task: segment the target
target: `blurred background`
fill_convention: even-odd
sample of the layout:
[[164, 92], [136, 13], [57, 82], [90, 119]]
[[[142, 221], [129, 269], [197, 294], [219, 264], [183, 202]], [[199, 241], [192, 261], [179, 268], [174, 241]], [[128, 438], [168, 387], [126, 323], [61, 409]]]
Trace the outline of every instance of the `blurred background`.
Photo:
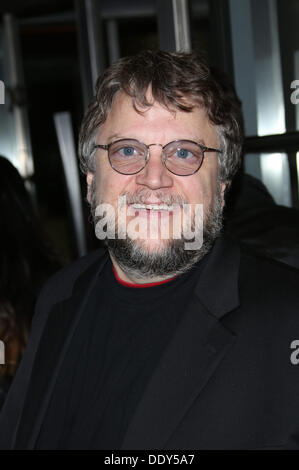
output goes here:
[[[196, 50], [205, 55], [209, 63], [220, 68], [229, 74], [243, 103], [246, 137], [244, 152], [244, 171], [253, 178], [245, 178], [235, 191], [242, 200], [237, 202], [238, 214], [257, 207], [274, 204], [288, 208], [288, 216], [284, 223], [298, 228], [298, 194], [299, 106], [291, 102], [291, 95], [296, 96], [295, 80], [299, 78], [299, 0], [140, 0], [0, 0], [0, 100], [0, 154], [10, 160], [20, 173], [30, 194], [44, 234], [63, 265], [94, 248], [97, 244], [89, 218], [89, 209], [85, 200], [85, 181], [79, 173], [76, 153], [78, 130], [87, 104], [92, 95], [96, 78], [110, 64], [121, 56], [133, 54], [143, 49]], [[240, 238], [248, 238], [248, 228], [239, 219], [232, 230]], [[262, 203], [253, 198], [248, 186], [266, 198]], [[255, 223], [263, 219], [263, 213]]]

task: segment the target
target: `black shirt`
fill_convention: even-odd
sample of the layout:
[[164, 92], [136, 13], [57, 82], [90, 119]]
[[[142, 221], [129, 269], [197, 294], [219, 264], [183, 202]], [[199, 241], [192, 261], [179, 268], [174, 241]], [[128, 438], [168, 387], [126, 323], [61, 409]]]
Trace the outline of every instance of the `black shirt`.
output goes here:
[[128, 426], [148, 381], [164, 350], [184, 314], [184, 310], [199, 275], [204, 259], [187, 272], [163, 283], [139, 288], [123, 285], [116, 276], [110, 258], [108, 258], [76, 329], [61, 367], [36, 445], [35, 449], [119, 449]]

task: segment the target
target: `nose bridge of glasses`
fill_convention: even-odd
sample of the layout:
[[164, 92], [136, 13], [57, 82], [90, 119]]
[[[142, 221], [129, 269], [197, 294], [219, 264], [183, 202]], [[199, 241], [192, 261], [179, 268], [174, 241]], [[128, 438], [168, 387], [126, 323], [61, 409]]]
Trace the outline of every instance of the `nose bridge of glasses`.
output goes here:
[[149, 148], [152, 146], [161, 146], [159, 147], [163, 148], [162, 144], [158, 143], [153, 143], [146, 146]]
[[[150, 147], [154, 146], [158, 146], [161, 147], [162, 153], [162, 157], [163, 155], [163, 145], [159, 143], [152, 143], [148, 145], [147, 146], [148, 151], [147, 154], [147, 164], [150, 156]], [[162, 158], [163, 160], [165, 159], [163, 158]]]

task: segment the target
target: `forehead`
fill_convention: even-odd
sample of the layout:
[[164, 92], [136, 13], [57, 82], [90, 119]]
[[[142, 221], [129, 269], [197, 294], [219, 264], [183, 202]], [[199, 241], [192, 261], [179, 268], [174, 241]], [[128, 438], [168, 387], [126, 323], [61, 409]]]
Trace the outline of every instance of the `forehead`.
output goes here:
[[149, 91], [147, 95], [147, 99], [152, 105], [145, 108], [138, 107], [135, 110], [132, 98], [123, 92], [118, 92], [115, 96], [111, 107], [107, 115], [106, 121], [100, 127], [99, 132], [101, 139], [106, 138], [110, 139], [116, 137], [116, 138], [127, 137], [146, 138], [147, 135], [151, 134], [157, 138], [160, 138], [159, 142], [163, 143], [162, 140], [172, 137], [177, 138], [184, 138], [192, 140], [201, 139], [205, 139], [211, 146], [211, 138], [214, 143], [218, 141], [216, 128], [210, 121], [204, 107], [194, 106], [193, 110], [189, 112], [180, 110], [176, 108], [167, 108], [153, 99]]

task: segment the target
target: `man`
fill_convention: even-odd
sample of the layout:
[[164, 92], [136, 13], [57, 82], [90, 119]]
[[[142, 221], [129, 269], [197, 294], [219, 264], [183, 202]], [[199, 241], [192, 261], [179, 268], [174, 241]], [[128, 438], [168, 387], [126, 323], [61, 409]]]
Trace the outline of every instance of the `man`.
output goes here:
[[221, 234], [224, 195], [239, 165], [242, 143], [242, 130], [240, 104], [232, 89], [196, 55], [145, 51], [136, 56], [121, 59], [111, 66], [97, 82], [96, 93], [82, 124], [79, 148], [82, 168], [87, 177], [88, 195], [97, 236], [105, 241], [105, 247], [89, 254], [57, 274], [45, 286], [38, 300], [29, 343], [2, 413], [0, 447], [16, 449], [259, 449], [296, 447], [296, 429], [299, 423], [299, 373], [296, 349], [299, 336], [298, 272], [277, 262], [255, 258]]

